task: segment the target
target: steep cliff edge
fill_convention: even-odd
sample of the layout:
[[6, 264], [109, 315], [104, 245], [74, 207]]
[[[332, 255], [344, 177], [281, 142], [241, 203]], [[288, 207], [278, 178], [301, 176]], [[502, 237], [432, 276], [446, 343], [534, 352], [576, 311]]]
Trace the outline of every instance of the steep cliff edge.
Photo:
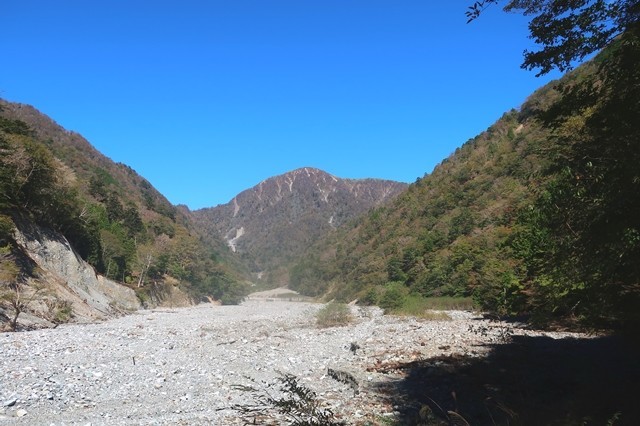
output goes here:
[[[141, 305], [133, 289], [108, 279], [100, 275], [75, 252], [65, 237], [51, 230], [26, 222], [17, 222], [14, 237], [24, 275], [28, 277], [22, 286], [21, 291], [26, 303], [24, 312], [19, 318], [18, 323], [24, 326], [38, 325], [47, 326], [60, 321], [86, 322], [104, 319], [139, 309]], [[64, 318], [56, 317], [55, 308], [65, 307], [67, 312]]]

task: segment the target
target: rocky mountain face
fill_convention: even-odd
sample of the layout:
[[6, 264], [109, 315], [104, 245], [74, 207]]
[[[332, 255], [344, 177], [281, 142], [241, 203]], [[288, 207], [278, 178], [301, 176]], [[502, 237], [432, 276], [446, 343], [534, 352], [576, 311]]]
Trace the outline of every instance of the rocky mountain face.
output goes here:
[[[276, 273], [270, 278], [277, 281], [285, 279], [284, 275], [274, 272], [291, 262], [303, 249], [340, 226], [371, 209], [392, 199], [406, 188], [407, 184], [393, 181], [374, 179], [342, 179], [315, 168], [305, 167], [266, 180], [234, 197], [229, 203], [192, 212], [193, 216], [199, 225], [209, 233], [222, 235], [230, 248], [240, 256], [249, 268], [265, 279], [264, 272]], [[286, 284], [281, 281], [277, 284]]]
[[[29, 303], [21, 319], [22, 324], [45, 324], [49, 321], [56, 322], [64, 312], [65, 307], [74, 317], [76, 321], [83, 322], [111, 317], [122, 313], [139, 309], [141, 305], [134, 291], [130, 288], [97, 274], [93, 268], [79, 257], [64, 236], [54, 231], [28, 222], [18, 221], [14, 234], [16, 244], [23, 255], [22, 262], [28, 262], [31, 269], [37, 269], [38, 280], [41, 283], [33, 288], [24, 287]], [[38, 291], [40, 287], [43, 291]]]

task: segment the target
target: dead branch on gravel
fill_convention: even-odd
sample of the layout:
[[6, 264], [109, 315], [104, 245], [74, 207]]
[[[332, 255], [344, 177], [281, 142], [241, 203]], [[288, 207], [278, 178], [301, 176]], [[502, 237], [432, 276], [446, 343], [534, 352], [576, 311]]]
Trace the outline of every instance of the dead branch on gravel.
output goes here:
[[[332, 426], [345, 425], [346, 423], [335, 420], [334, 414], [330, 409], [321, 407], [317, 397], [316, 393], [304, 386], [299, 384], [297, 378], [290, 374], [282, 374], [275, 383], [268, 384], [261, 390], [253, 386], [237, 385], [233, 388], [250, 394], [253, 401], [249, 403], [235, 405], [231, 408], [239, 413], [244, 425], [253, 425], [257, 424], [268, 425], [280, 425], [285, 424], [293, 426]], [[275, 388], [279, 382], [279, 388]]]

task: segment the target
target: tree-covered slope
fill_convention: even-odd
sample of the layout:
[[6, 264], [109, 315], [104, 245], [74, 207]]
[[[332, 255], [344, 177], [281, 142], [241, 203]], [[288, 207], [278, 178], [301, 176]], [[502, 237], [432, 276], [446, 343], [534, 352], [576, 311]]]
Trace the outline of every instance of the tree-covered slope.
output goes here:
[[376, 210], [345, 232], [311, 249], [306, 258], [291, 270], [291, 286], [311, 294], [321, 294], [348, 299], [357, 297], [363, 301], [391, 303], [410, 293], [423, 296], [473, 296], [483, 308], [502, 314], [531, 314], [544, 320], [571, 319], [602, 327], [635, 327], [640, 323], [637, 308], [640, 303], [640, 229], [639, 202], [640, 126], [636, 123], [640, 115], [639, 30], [635, 26], [590, 62], [534, 93], [520, 109], [507, 113], [489, 129], [468, 142], [389, 205]]
[[[100, 153], [78, 134], [67, 131], [31, 106], [0, 101], [0, 143], [1, 155], [0, 193], [1, 245], [9, 252], [16, 250], [10, 234], [17, 219], [28, 220], [52, 228], [65, 236], [79, 255], [93, 266], [98, 273], [136, 288], [143, 299], [155, 285], [164, 284], [178, 285], [196, 298], [207, 296], [219, 297], [240, 291], [239, 275], [229, 261], [231, 257], [221, 240], [209, 238], [205, 242], [181, 210], [176, 208], [147, 181], [128, 166], [112, 161]], [[22, 273], [13, 278], [21, 280], [29, 274]]]
[[[512, 230], [515, 211], [531, 200], [530, 187], [538, 182], [545, 163], [540, 154], [547, 138], [539, 126], [527, 119], [525, 105], [523, 112], [513, 111], [506, 114], [487, 131], [466, 143], [428, 175], [414, 183], [387, 206], [376, 209], [348, 231], [338, 235], [292, 270], [292, 286], [316, 294], [326, 291], [346, 298], [363, 297], [372, 288], [379, 288], [390, 282], [401, 282], [413, 290], [424, 295], [470, 295], [473, 290], [513, 269], [512, 256], [502, 248]], [[325, 277], [312, 286], [312, 282], [320, 276]]]

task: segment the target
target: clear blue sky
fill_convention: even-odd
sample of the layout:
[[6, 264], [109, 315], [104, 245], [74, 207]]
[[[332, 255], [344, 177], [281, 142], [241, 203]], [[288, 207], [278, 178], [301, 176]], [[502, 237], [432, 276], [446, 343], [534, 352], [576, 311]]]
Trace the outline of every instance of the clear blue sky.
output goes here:
[[6, 0], [0, 9], [2, 65], [0, 69], [0, 98], [33, 105], [66, 128], [81, 133], [104, 154], [135, 169], [173, 202], [194, 209], [228, 202], [234, 195], [269, 177], [308, 165], [345, 178], [375, 177], [410, 182], [423, 175], [470, 138], [484, 130], [509, 109], [519, 106], [531, 92], [551, 79], [520, 69], [523, 49], [531, 46], [524, 17], [489, 8], [479, 21], [467, 25], [464, 13], [472, 0], [302, 0], [60, 1]]

